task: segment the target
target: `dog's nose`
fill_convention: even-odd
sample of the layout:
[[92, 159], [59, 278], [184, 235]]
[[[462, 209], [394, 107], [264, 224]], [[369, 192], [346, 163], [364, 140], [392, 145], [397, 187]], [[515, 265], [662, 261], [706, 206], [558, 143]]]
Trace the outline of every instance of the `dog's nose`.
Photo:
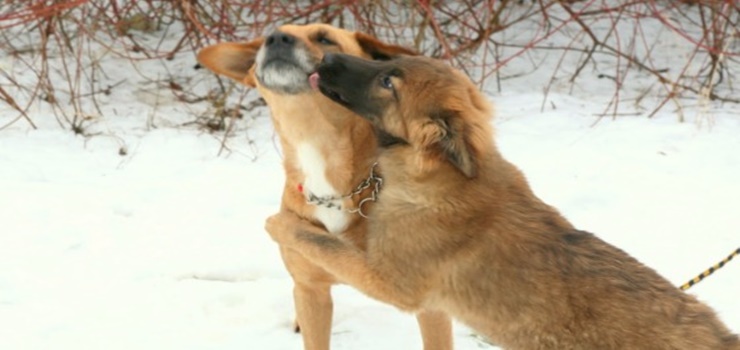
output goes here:
[[292, 47], [295, 43], [296, 39], [294, 36], [281, 32], [277, 31], [267, 36], [265, 44], [269, 47]]

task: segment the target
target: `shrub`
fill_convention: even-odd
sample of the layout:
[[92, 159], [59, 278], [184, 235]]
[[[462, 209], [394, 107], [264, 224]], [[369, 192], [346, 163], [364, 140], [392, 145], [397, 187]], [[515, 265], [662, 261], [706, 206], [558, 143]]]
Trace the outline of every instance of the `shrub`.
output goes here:
[[[29, 109], [36, 104], [52, 111], [61, 126], [83, 134], [91, 114], [103, 114], [99, 100], [124, 84], [125, 79], [114, 73], [105, 62], [112, 59], [129, 61], [133, 71], [143, 79], [169, 91], [182, 103], [209, 101], [216, 111], [217, 119], [199, 124], [218, 129], [224, 128], [224, 119], [239, 114], [238, 108], [226, 108], [225, 103], [231, 84], [221, 81], [217, 90], [192, 88], [191, 72], [167, 72], [166, 62], [181, 57], [194, 63], [194, 51], [210, 43], [226, 40], [246, 40], [260, 35], [280, 24], [322, 22], [371, 33], [383, 39], [415, 47], [425, 54], [449, 60], [483, 85], [499, 90], [515, 88], [517, 79], [532, 78], [532, 72], [548, 68], [544, 79], [527, 81], [528, 88], [539, 86], [547, 93], [554, 90], [575, 91], [585, 72], [605, 80], [613, 98], [605, 104], [604, 115], [619, 115], [619, 109], [628, 99], [652, 116], [669, 102], [682, 98], [739, 103], [735, 89], [740, 49], [740, 3], [730, 0], [630, 0], [626, 1], [596, 0], [498, 0], [434, 1], [430, 0], [325, 1], [315, 0], [293, 2], [278, 0], [246, 1], [212, 0], [149, 0], [127, 1], [89, 0], [41, 0], [19, 1], [5, 0], [0, 15], [0, 47], [14, 64], [12, 69], [0, 66], [0, 102], [16, 112], [16, 116], [0, 123], [0, 129], [20, 121], [36, 127]], [[650, 78], [651, 85], [637, 90], [625, 89], [631, 77], [638, 76]], [[676, 51], [669, 62], [661, 61], [656, 52], [668, 47]], [[155, 70], [138, 68], [145, 61]]]

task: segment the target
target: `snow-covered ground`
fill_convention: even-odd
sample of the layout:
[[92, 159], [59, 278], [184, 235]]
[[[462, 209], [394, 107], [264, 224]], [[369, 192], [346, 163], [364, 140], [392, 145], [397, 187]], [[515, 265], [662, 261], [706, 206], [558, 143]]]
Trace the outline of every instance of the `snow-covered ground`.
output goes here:
[[[264, 108], [239, 123], [249, 123], [228, 140], [229, 151], [220, 152], [223, 135], [166, 122], [190, 111], [170, 100], [156, 98], [157, 113], [143, 95], [157, 89], [143, 88], [136, 91], [117, 90], [103, 102], [111, 115], [90, 121], [98, 136], [83, 137], [58, 128], [50, 111], [40, 106], [30, 115], [41, 127], [34, 131], [21, 121], [0, 132], [0, 350], [96, 349], [302, 349], [300, 336], [292, 332], [292, 283], [281, 262], [276, 246], [262, 228], [265, 217], [278, 210], [283, 174], [272, 128]], [[498, 112], [495, 120], [497, 143], [505, 155], [525, 171], [536, 193], [558, 209], [581, 229], [591, 231], [642, 260], [678, 286], [740, 247], [740, 106], [685, 102], [681, 110], [687, 121], [679, 124], [675, 107], [667, 107], [650, 120], [645, 115], [598, 118], [610, 96], [574, 97], [552, 90], [546, 98], [541, 89], [522, 85], [489, 94]], [[414, 317], [372, 300], [347, 286], [336, 286], [332, 349], [421, 349]], [[740, 261], [734, 261], [688, 291], [715, 308], [730, 328], [740, 333]], [[457, 324], [455, 342], [458, 349], [491, 348]], [[193, 56], [179, 58], [171, 69], [205, 77], [207, 72], [185, 70], [193, 64]], [[8, 109], [0, 111], [0, 125], [16, 116]], [[2, 67], [12, 67], [12, 57], [0, 57]]]
[[[213, 136], [192, 130], [157, 129], [136, 137], [128, 156], [119, 156], [117, 144], [102, 138], [84, 139], [62, 130], [4, 130], [0, 136], [0, 349], [300, 349], [300, 337], [291, 332], [291, 282], [281, 264], [276, 247], [263, 230], [263, 218], [277, 210], [282, 177], [279, 154], [273, 147], [269, 122], [265, 117], [256, 124], [260, 156], [253, 162], [250, 149], [217, 158], [220, 141]], [[536, 192], [583, 229], [593, 231], [652, 266], [678, 285], [723, 257], [740, 243], [739, 187], [736, 180], [740, 170], [740, 118], [732, 112], [716, 112], [713, 128], [678, 123], [669, 114], [654, 120], [627, 118], [600, 121], [594, 128], [591, 103], [563, 96], [556, 97], [557, 108], [540, 113], [530, 103], [541, 95], [506, 95], [493, 98], [498, 107], [497, 134], [501, 150], [526, 172]], [[413, 317], [371, 300], [348, 287], [337, 287], [333, 343], [336, 349], [414, 349], [420, 342]], [[734, 261], [689, 291], [713, 306], [732, 329], [740, 332], [740, 263]], [[476, 349], [479, 343], [462, 327], [456, 329], [458, 349]]]

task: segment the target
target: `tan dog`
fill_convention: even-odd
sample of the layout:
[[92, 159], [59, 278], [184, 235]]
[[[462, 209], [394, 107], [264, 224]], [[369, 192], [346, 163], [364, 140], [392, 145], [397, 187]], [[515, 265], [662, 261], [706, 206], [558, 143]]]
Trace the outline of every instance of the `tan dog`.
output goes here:
[[[223, 43], [204, 48], [198, 55], [199, 62], [211, 70], [251, 87], [256, 87], [269, 106], [273, 122], [281, 141], [286, 179], [282, 200], [282, 208], [293, 212], [334, 234], [342, 233], [362, 250], [365, 245], [366, 220], [359, 215], [358, 208], [367, 213], [369, 206], [359, 202], [373, 197], [374, 179], [370, 176], [375, 160], [375, 138], [370, 124], [311, 88], [308, 79], [326, 52], [340, 52], [365, 58], [388, 59], [399, 54], [414, 54], [410, 49], [386, 44], [366, 34], [348, 31], [322, 24], [308, 25], [285, 25], [267, 36], [247, 43]], [[335, 276], [304, 258], [300, 251], [281, 247], [280, 251], [285, 265], [295, 282], [294, 295], [297, 322], [307, 350], [329, 350], [332, 313], [331, 285], [340, 282]], [[442, 313], [422, 313], [417, 316], [421, 329], [425, 350], [452, 350], [451, 321]]]
[[556, 211], [535, 196], [521, 172], [502, 157], [493, 144], [489, 104], [467, 77], [441, 62], [421, 57], [406, 57], [384, 62], [368, 61], [344, 55], [327, 55], [318, 70], [318, 88], [326, 95], [372, 122], [380, 138], [379, 161], [385, 184], [371, 215], [366, 253], [339, 237], [332, 236], [286, 211], [268, 219], [266, 227], [276, 241], [301, 251], [304, 256], [371, 296], [408, 311], [436, 309], [452, 315], [506, 349], [686, 349], [740, 349], [737, 336], [732, 334], [710, 309], [622, 251], [586, 232], [577, 230]]

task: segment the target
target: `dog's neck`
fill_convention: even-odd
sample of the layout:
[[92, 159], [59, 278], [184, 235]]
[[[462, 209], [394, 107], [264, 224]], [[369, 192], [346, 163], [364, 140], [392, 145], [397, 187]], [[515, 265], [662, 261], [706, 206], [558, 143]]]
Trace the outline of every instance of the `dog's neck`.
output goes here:
[[301, 150], [310, 146], [325, 163], [327, 179], [339, 191], [343, 193], [350, 191], [366, 176], [375, 159], [376, 140], [371, 127], [369, 123], [357, 117], [347, 110], [338, 107], [332, 102], [325, 98], [318, 101], [314, 98], [296, 96], [299, 100], [286, 106], [274, 108], [272, 113], [276, 127], [278, 128], [285, 154], [285, 161], [299, 166], [298, 154]]
[[[279, 103], [271, 103], [271, 114], [281, 142], [286, 170], [286, 191], [296, 196], [306, 197], [307, 202], [310, 197], [340, 198], [352, 192], [362, 181], [366, 179], [375, 160], [376, 140], [370, 125], [347, 110], [340, 108], [327, 99], [317, 99], [309, 94], [304, 94], [281, 99]], [[367, 193], [363, 193], [350, 198], [338, 199], [319, 205], [307, 203], [314, 207], [314, 217], [323, 223], [332, 232], [341, 231], [361, 216], [349, 213]]]
[[514, 167], [503, 158], [493, 145], [486, 150], [478, 150], [479, 154], [476, 160], [477, 175], [473, 177], [468, 177], [448, 161], [441, 159], [434, 162], [422, 161], [426, 156], [411, 146], [403, 146], [381, 149], [379, 153], [379, 165], [383, 171], [384, 187], [381, 197], [381, 202], [389, 200], [406, 202], [410, 205], [424, 206], [432, 202], [439, 202], [439, 198], [455, 197], [463, 199], [466, 195], [473, 198], [483, 193], [489, 193], [506, 185], [496, 182], [496, 171], [517, 171], [508, 169]]

